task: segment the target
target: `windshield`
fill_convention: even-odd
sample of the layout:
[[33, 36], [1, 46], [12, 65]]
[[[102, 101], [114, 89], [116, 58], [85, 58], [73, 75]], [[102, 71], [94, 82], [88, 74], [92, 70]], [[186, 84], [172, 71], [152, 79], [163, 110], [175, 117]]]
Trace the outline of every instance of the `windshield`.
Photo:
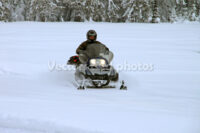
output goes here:
[[98, 44], [94, 43], [95, 44], [89, 44], [91, 45], [87, 46], [86, 51], [88, 57], [91, 58], [102, 57], [102, 55], [103, 55], [107, 52], [109, 52], [105, 49], [107, 48], [102, 44]]

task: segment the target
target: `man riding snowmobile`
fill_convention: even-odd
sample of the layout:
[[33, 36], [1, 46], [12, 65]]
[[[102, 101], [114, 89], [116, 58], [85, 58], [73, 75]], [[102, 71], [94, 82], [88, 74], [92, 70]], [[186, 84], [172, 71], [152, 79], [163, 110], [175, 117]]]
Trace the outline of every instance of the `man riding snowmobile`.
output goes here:
[[100, 44], [104, 46], [105, 48], [109, 53], [107, 57], [110, 64], [111, 60], [112, 62], [113, 57], [113, 53], [109, 51], [109, 50], [105, 45], [98, 41], [96, 41], [97, 37], [97, 34], [95, 30], [90, 30], [88, 31], [86, 37], [87, 35], [87, 40], [80, 44], [76, 51], [76, 52], [79, 56], [79, 59], [81, 63], [86, 63], [88, 59], [88, 58], [85, 53], [86, 50], [89, 45], [96, 44]]
[[[113, 86], [109, 86], [110, 82], [117, 82], [118, 80], [118, 74], [116, 70], [110, 64], [113, 58], [113, 54], [105, 45], [98, 41], [96, 41], [97, 37], [97, 33], [93, 30], [89, 30], [87, 33], [87, 40], [81, 44], [80, 45], [77, 49], [76, 52], [79, 56], [74, 56], [69, 59], [68, 64], [72, 65], [76, 65], [76, 69], [75, 78], [79, 85], [78, 89], [85, 89], [85, 85], [88, 88], [113, 88]], [[120, 89], [126, 89], [126, 86], [124, 86], [124, 82], [122, 82]], [[88, 84], [90, 85], [86, 85], [86, 81]]]

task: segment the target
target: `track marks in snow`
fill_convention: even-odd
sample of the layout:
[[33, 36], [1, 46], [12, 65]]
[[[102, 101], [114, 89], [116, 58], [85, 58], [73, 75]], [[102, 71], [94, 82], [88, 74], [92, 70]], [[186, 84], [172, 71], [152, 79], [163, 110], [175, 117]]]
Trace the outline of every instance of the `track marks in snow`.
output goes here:
[[17, 76], [21, 76], [22, 74], [14, 72], [10, 70], [4, 68], [0, 68], [0, 75], [10, 75]]
[[1, 114], [0, 119], [0, 132], [5, 133], [98, 133], [100, 132], [96, 132], [84, 131], [84, 130], [72, 127], [62, 126], [56, 124], [52, 122], [42, 121], [40, 121], [32, 119], [25, 119], [8, 116], [2, 116]]

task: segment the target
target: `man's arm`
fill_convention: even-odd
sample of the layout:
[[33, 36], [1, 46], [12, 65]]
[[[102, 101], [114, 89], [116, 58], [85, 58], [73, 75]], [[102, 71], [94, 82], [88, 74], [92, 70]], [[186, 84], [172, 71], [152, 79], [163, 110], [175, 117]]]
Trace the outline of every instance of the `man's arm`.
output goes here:
[[80, 46], [76, 49], [76, 53], [79, 54], [81, 52], [79, 51], [85, 50], [87, 45], [86, 42], [83, 42], [83, 43], [79, 45]]

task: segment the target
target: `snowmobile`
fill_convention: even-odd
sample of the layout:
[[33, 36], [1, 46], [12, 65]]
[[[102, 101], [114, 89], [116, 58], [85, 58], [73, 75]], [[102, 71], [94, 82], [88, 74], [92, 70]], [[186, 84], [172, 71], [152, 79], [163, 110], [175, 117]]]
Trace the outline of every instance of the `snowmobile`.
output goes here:
[[[91, 44], [93, 45], [89, 45], [86, 50], [85, 50], [78, 56], [73, 56], [69, 59], [67, 64], [70, 65], [74, 65], [76, 66], [75, 79], [77, 82], [79, 87], [78, 88], [79, 90], [83, 90], [86, 88], [99, 88], [97, 89], [104, 88], [116, 88], [116, 85], [110, 85], [118, 83], [119, 75], [112, 65], [110, 65], [111, 59], [112, 61], [113, 56], [112, 52], [106, 49], [104, 45], [96, 44]], [[123, 90], [127, 90], [127, 88], [125, 85], [124, 81], [121, 81], [120, 89]], [[87, 60], [84, 62], [86, 63], [81, 63], [79, 59], [79, 56], [84, 56]]]

